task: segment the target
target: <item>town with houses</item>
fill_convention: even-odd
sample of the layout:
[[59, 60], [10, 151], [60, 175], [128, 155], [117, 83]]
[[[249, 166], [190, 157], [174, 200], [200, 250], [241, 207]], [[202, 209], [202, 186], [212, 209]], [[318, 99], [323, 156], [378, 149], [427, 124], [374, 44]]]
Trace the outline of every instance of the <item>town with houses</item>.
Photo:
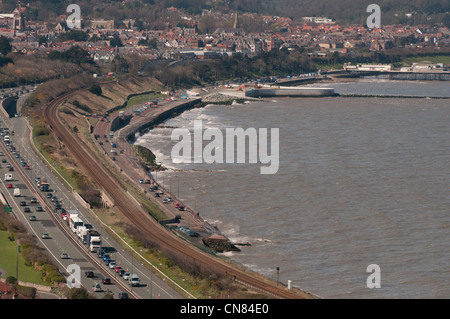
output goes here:
[[[230, 13], [235, 24], [230, 28], [217, 28], [213, 33], [205, 34], [198, 33], [195, 28], [200, 17], [190, 16], [174, 7], [168, 8], [172, 16], [176, 16], [179, 21], [183, 21], [183, 27], [172, 26], [168, 24], [165, 30], [140, 30], [134, 26], [136, 21], [129, 19], [122, 21], [126, 28], [115, 27], [114, 20], [96, 19], [83, 20], [82, 30], [89, 36], [88, 40], [80, 42], [71, 41], [56, 41], [60, 34], [70, 31], [67, 22], [68, 14], [63, 14], [52, 24], [40, 23], [33, 21], [25, 21], [26, 6], [19, 5], [12, 13], [0, 13], [0, 35], [11, 39], [12, 51], [27, 55], [48, 54], [52, 51], [63, 51], [75, 45], [82, 47], [89, 52], [94, 61], [107, 63], [112, 61], [116, 55], [137, 54], [148, 60], [157, 59], [203, 59], [240, 54], [251, 56], [281, 48], [293, 49], [304, 48], [310, 56], [325, 56], [335, 53], [343, 55], [351, 55], [353, 50], [360, 48], [370, 51], [381, 52], [391, 49], [397, 46], [415, 48], [432, 48], [436, 50], [450, 46], [450, 30], [444, 26], [422, 26], [388, 25], [372, 29], [358, 25], [344, 26], [328, 17], [303, 17], [299, 23], [289, 18], [273, 16], [263, 16], [263, 21], [271, 27], [271, 31], [259, 32], [247, 32], [239, 26], [239, 19], [244, 16], [248, 18], [252, 13]], [[204, 10], [203, 15], [215, 15], [210, 11]], [[398, 39], [410, 39], [414, 37], [414, 43]], [[119, 38], [121, 46], [111, 40]], [[153, 41], [154, 45], [148, 46], [149, 39]]]

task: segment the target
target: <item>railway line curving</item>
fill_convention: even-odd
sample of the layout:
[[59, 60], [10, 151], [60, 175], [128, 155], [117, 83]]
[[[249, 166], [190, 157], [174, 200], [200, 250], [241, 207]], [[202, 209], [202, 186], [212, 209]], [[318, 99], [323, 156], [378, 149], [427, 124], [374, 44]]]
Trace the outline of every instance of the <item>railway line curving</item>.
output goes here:
[[168, 230], [154, 219], [135, 201], [130, 200], [126, 190], [121, 187], [119, 181], [84, 147], [58, 119], [57, 108], [62, 101], [75, 92], [70, 92], [53, 99], [43, 110], [43, 115], [49, 123], [51, 129], [88, 176], [113, 200], [115, 205], [124, 217], [151, 242], [170, 255], [181, 257], [193, 265], [217, 274], [224, 275], [233, 278], [236, 282], [243, 283], [247, 286], [264, 293], [271, 298], [292, 299], [300, 299], [305, 297], [284, 287], [278, 286], [267, 278], [249, 273], [244, 270], [229, 264], [217, 257], [208, 254], [192, 246], [176, 237]]

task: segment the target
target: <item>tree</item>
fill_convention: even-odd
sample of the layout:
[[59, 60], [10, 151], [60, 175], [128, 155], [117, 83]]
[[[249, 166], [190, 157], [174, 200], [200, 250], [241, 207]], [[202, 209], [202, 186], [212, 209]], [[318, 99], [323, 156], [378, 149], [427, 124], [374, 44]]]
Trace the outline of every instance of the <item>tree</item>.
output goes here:
[[89, 89], [90, 92], [99, 96], [102, 95], [102, 90], [99, 84], [93, 84]]
[[11, 43], [10, 45], [10, 41], [7, 37], [3, 36], [0, 36], [0, 53], [5, 56], [10, 52], [11, 52], [12, 48]]

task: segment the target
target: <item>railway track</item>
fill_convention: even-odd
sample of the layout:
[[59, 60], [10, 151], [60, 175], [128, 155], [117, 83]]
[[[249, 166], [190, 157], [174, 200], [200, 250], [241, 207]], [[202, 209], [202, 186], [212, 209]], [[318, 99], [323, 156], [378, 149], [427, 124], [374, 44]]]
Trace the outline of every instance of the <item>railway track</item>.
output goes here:
[[180, 256], [185, 260], [195, 266], [207, 269], [213, 273], [227, 276], [232, 278], [237, 282], [245, 285], [272, 298], [291, 299], [300, 299], [305, 297], [283, 287], [278, 286], [267, 278], [249, 273], [239, 268], [229, 264], [219, 258], [205, 253], [181, 240], [151, 217], [141, 206], [129, 197], [127, 190], [123, 189], [119, 181], [94, 156], [90, 151], [84, 148], [58, 118], [57, 109], [59, 104], [76, 92], [71, 92], [56, 98], [43, 108], [43, 115], [50, 125], [51, 129], [84, 171], [114, 202], [114, 204], [129, 223], [144, 235], [151, 242], [164, 251], [175, 256]]

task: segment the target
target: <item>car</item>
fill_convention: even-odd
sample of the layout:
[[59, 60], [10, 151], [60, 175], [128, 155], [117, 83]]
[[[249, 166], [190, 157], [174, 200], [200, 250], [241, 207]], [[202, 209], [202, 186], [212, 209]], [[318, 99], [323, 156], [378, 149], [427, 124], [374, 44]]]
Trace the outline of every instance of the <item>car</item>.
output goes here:
[[110, 257], [108, 258], [104, 261], [106, 266], [110, 266], [108, 265], [113, 261]]
[[26, 202], [25, 201], [21, 201], [20, 204], [20, 206], [26, 206]]
[[175, 208], [179, 208], [180, 204], [178, 203], [176, 203], [175, 206]]
[[36, 209], [36, 211], [42, 212], [43, 210], [44, 209], [40, 206], [37, 206]]
[[169, 203], [168, 199], [166, 198], [165, 197], [162, 201], [162, 203], [166, 203], [165, 204]]
[[169, 201], [167, 202], [173, 202], [173, 198], [170, 196], [169, 196], [165, 198]]
[[7, 184], [7, 188], [13, 188], [13, 185], [11, 184]]
[[129, 272], [125, 272], [122, 277], [123, 277], [124, 280], [128, 280], [130, 276], [130, 273]]
[[122, 267], [117, 265], [114, 267], [115, 272], [118, 273], [121, 269], [122, 271]]
[[117, 265], [115, 261], [113, 260], [111, 260], [108, 265], [110, 269], [114, 269]]
[[123, 276], [125, 272], [125, 270], [124, 269], [120, 269], [117, 273], [119, 276]]
[[160, 194], [158, 193], [154, 193], [155, 198], [156, 197], [160, 197]]
[[26, 170], [30, 170], [30, 166], [29, 165], [25, 165], [27, 166], [24, 166], [25, 171]]
[[118, 299], [129, 299], [128, 294], [125, 292], [120, 292], [118, 296]]
[[50, 193], [47, 193], [47, 198], [49, 199], [53, 197], [54, 196]]
[[185, 207], [181, 205], [178, 207], [179, 211], [184, 211], [185, 209]]
[[92, 271], [85, 271], [85, 277], [90, 278], [94, 278], [94, 272]]
[[108, 277], [106, 277], [102, 279], [103, 284], [111, 284], [111, 279]]
[[102, 257], [105, 262], [107, 259], [111, 259], [110, 254], [104, 253]]
[[67, 253], [66, 252], [62, 252], [60, 255], [60, 258], [63, 259], [68, 259], [69, 257]]
[[37, 216], [31, 215], [29, 218], [30, 221], [36, 221], [37, 220], [36, 217]]
[[34, 197], [32, 197], [30, 201], [32, 203], [37, 203], [37, 199]]
[[29, 213], [31, 211], [29, 207], [25, 207], [24, 210], [25, 213]]
[[49, 239], [50, 237], [51, 236], [47, 233], [42, 233], [41, 236], [42, 239]]
[[94, 292], [98, 292], [102, 291], [102, 289], [99, 283], [95, 283], [92, 287], [92, 288]]
[[188, 232], [189, 236], [194, 237], [199, 237], [199, 233], [198, 233], [194, 231], [191, 230]]

